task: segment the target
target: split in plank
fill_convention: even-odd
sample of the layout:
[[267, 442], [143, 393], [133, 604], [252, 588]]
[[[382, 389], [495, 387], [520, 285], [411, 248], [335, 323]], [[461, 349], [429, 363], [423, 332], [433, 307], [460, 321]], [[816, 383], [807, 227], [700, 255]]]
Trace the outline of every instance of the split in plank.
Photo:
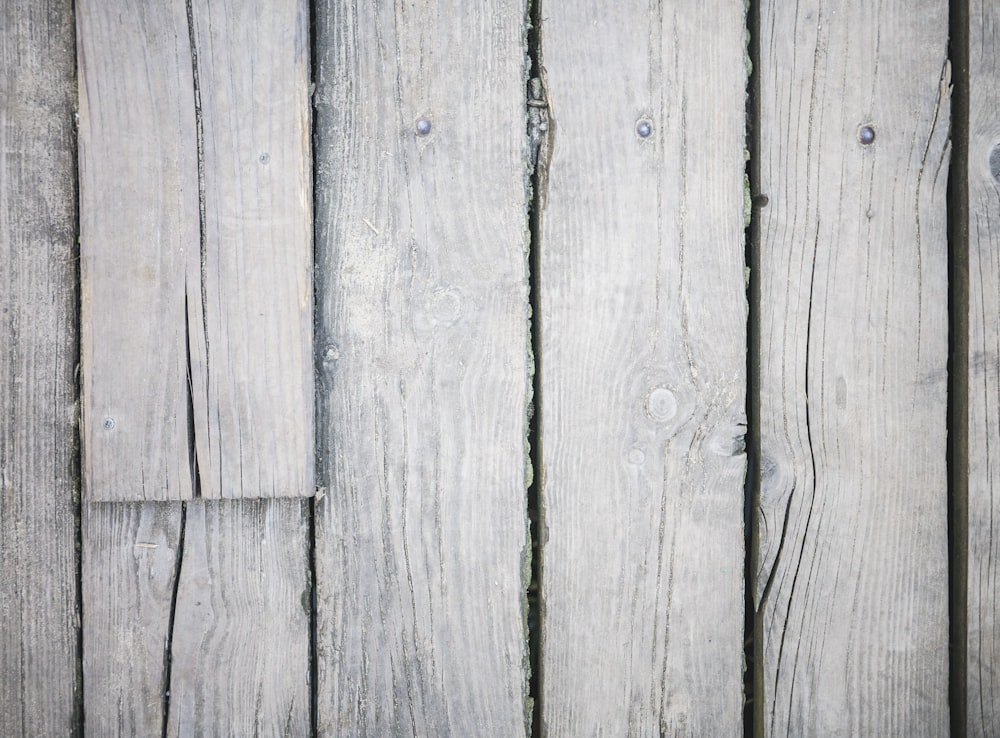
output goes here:
[[756, 697], [760, 735], [884, 735], [941, 736], [948, 733], [948, 566], [946, 454], [946, 399], [948, 350], [946, 202], [949, 144], [948, 8], [945, 0], [926, 0], [905, 6], [855, 4], [849, 12], [834, 12], [817, 0], [794, 4], [765, 0], [760, 7], [759, 187], [768, 204], [760, 210], [759, 278], [759, 418], [761, 445], [756, 596], [762, 661]]
[[308, 12], [305, 0], [210, 3], [202, 0], [155, 3], [85, 0], [77, 8], [79, 36], [83, 411], [85, 492], [89, 500], [131, 500], [303, 496], [314, 492], [310, 170], [308, 132]]
[[174, 735], [306, 735], [309, 730], [309, 633], [311, 589], [309, 579], [308, 504], [290, 499], [175, 503], [93, 503], [84, 507], [84, 664], [87, 734]]

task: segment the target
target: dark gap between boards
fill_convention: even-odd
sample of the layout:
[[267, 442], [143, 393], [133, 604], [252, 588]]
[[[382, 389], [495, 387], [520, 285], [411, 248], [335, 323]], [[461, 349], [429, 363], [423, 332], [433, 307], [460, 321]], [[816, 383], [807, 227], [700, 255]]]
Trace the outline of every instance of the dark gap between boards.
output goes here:
[[970, 63], [969, 0], [951, 0], [949, 14], [950, 33], [949, 53], [952, 69], [952, 145], [947, 196], [948, 226], [948, 294], [949, 338], [947, 421], [948, 536], [949, 576], [949, 697], [952, 736], [965, 736], [967, 732], [967, 652], [968, 618], [967, 603], [968, 545], [968, 480], [969, 458], [968, 444], [969, 290], [969, 231], [968, 166], [970, 119]]

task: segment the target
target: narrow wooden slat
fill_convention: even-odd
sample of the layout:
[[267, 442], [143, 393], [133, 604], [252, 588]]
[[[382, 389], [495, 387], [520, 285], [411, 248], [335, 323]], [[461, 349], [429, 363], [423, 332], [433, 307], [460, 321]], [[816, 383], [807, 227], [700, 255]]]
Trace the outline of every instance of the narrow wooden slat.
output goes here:
[[541, 225], [541, 299], [543, 504], [546, 535], [543, 554], [543, 721], [550, 736], [605, 735], [737, 735], [742, 728], [743, 518], [746, 312], [743, 239], [744, 113], [746, 80], [744, 2], [715, 0], [687, 8], [681, 4], [618, 3], [611, 13], [603, 3], [545, 4], [541, 40], [555, 131]]
[[170, 705], [167, 735], [308, 736], [310, 715], [309, 685], [310, 601], [308, 544], [309, 516], [307, 503], [291, 500], [251, 500], [229, 503], [214, 501], [188, 503], [183, 558], [177, 592], [171, 656]]
[[83, 506], [83, 565], [85, 725], [88, 736], [122, 735], [149, 736], [161, 735], [169, 666], [169, 636], [178, 557], [181, 552], [183, 515], [180, 503], [98, 503]]
[[86, 727], [88, 735], [179, 735], [307, 735], [309, 728], [309, 647], [308, 512], [303, 502], [258, 500], [237, 502], [191, 501], [184, 509], [180, 503], [100, 503], [86, 506], [84, 534], [84, 674], [86, 689]]
[[[130, 3], [123, 0], [81, 0], [77, 5], [79, 69], [79, 122], [83, 407], [83, 472], [86, 499], [185, 499], [193, 496], [193, 465], [189, 443], [188, 338], [185, 273], [187, 263], [199, 261], [198, 174], [194, 98], [186, 13], [183, 0], [160, 3]], [[188, 286], [197, 298], [197, 281]]]
[[193, 337], [191, 345], [194, 422], [202, 495], [206, 497], [282, 497], [314, 494], [314, 433], [313, 418], [311, 180], [309, 136], [309, 20], [307, 0], [265, 0], [217, 2], [194, 0], [192, 14], [203, 147], [204, 229], [200, 270], [201, 294], [188, 292]]
[[76, 365], [75, 192], [73, 128], [74, 78], [73, 16], [70, 2], [55, 0], [26, 4], [13, 0], [0, 0], [0, 727], [6, 736], [72, 735], [81, 717], [77, 656], [78, 624], [75, 537], [75, 396], [73, 372]]
[[411, 4], [382, 0], [373, 3], [325, 2], [317, 5], [317, 246], [320, 466], [326, 497], [317, 503], [318, 669], [319, 732], [323, 735], [523, 735], [525, 730], [526, 652], [523, 567], [529, 554], [525, 494], [527, 389], [529, 385], [525, 189], [524, 6], [504, 0], [471, 4], [456, 0]]
[[793, 3], [765, 0], [760, 7], [760, 191], [769, 203], [760, 210], [760, 396], [761, 468], [758, 528], [760, 547], [756, 589], [763, 656], [757, 715], [764, 735], [885, 735], [940, 736], [948, 733], [948, 572], [946, 455], [947, 315], [946, 199], [949, 125], [948, 10], [945, 0], [923, 0], [905, 5], [856, 3], [834, 10], [818, 0]]
[[205, 497], [301, 496], [313, 493], [312, 317], [308, 123], [308, 14], [305, 0], [244, 4], [171, 1], [156, 4], [85, 0], [79, 4], [80, 126], [84, 405], [84, 472], [89, 500], [188, 499], [198, 490]]
[[993, 532], [1000, 523], [1000, 397], [1000, 115], [1000, 66], [1000, 9], [994, 3], [970, 3], [970, 119], [968, 180], [969, 224], [969, 269], [968, 460], [968, 560], [967, 711], [969, 736], [994, 736], [1000, 734], [1000, 613], [997, 602], [1000, 597], [1000, 544]]

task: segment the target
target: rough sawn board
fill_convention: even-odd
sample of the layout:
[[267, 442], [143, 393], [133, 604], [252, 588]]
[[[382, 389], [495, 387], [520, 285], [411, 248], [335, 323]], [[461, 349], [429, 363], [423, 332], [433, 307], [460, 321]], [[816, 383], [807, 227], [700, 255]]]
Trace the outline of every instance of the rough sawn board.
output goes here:
[[323, 735], [513, 736], [525, 733], [527, 687], [524, 578], [530, 549], [527, 538], [525, 446], [529, 375], [528, 338], [524, 5], [501, 0], [473, 4], [460, 0], [413, 3], [380, 1], [320, 3], [317, 8], [317, 263], [321, 481], [327, 494], [316, 503], [318, 614], [318, 732]]
[[541, 42], [554, 132], [540, 237], [543, 555], [542, 720], [549, 736], [612, 735], [726, 736], [739, 734], [742, 725], [743, 559], [746, 304], [744, 274], [744, 120], [746, 77], [743, 0], [714, 0], [687, 7], [686, 3], [546, 3], [542, 10]]
[[928, 0], [902, 5], [854, 3], [849, 10], [817, 1], [765, 0], [760, 7], [759, 186], [761, 195], [759, 261], [759, 419], [761, 446], [756, 595], [762, 662], [756, 702], [759, 735], [898, 735], [935, 737], [948, 734], [948, 571], [946, 445], [946, 400], [948, 347], [946, 202], [950, 100], [947, 2]]
[[309, 616], [311, 592], [308, 574], [308, 503], [293, 500], [193, 501], [186, 503], [97, 503], [84, 506], [84, 671], [87, 735], [307, 735], [309, 730]]
[[83, 414], [84, 489], [89, 500], [150, 500], [225, 497], [299, 496], [313, 494], [313, 434], [310, 162], [308, 140], [308, 15], [306, 1], [128, 3], [124, 0], [82, 0], [77, 9], [79, 43]]
[[968, 456], [968, 575], [967, 706], [968, 736], [987, 738], [1000, 734], [1000, 566], [1000, 541], [994, 532], [1000, 525], [1000, 308], [1000, 98], [1000, 10], [994, 2], [970, 3], [970, 124], [968, 178], [969, 236], [969, 271]]
[[75, 523], [78, 488], [75, 478], [76, 417], [74, 371], [77, 361], [76, 332], [74, 147], [73, 143], [74, 55], [71, 3], [61, 0], [24, 3], [19, 0], [0, 0], [0, 731], [6, 736], [72, 735], [82, 717], [78, 660], [79, 616], [77, 601]]

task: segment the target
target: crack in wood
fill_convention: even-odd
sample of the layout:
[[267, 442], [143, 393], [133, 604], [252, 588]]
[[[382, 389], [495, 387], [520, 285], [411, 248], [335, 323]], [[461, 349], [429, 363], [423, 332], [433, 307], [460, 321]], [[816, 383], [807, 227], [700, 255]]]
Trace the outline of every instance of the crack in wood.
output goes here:
[[170, 708], [171, 677], [173, 640], [178, 599], [179, 586], [184, 552], [187, 503], [181, 502], [181, 509], [178, 538], [178, 543], [175, 558], [171, 598], [167, 630], [164, 647], [162, 737], [167, 738]]
[[[210, 361], [209, 331], [208, 326], [207, 265], [206, 185], [203, 115], [197, 44], [194, 22], [194, 13], [192, 0], [186, 0], [186, 8], [192, 71], [193, 97], [195, 117], [198, 183], [199, 233], [199, 283], [201, 322], [202, 334], [200, 338], [204, 341], [204, 361], [206, 370]], [[187, 335], [188, 380], [188, 400], [191, 413], [191, 432], [189, 436], [190, 452], [194, 460], [194, 482], [192, 486], [192, 495], [195, 499], [200, 496], [200, 469], [197, 462], [196, 440], [194, 430], [193, 389], [191, 353], [190, 313], [187, 309], [188, 284], [185, 280], [185, 308]], [[211, 375], [206, 371], [204, 380], [206, 394], [210, 391]]]

